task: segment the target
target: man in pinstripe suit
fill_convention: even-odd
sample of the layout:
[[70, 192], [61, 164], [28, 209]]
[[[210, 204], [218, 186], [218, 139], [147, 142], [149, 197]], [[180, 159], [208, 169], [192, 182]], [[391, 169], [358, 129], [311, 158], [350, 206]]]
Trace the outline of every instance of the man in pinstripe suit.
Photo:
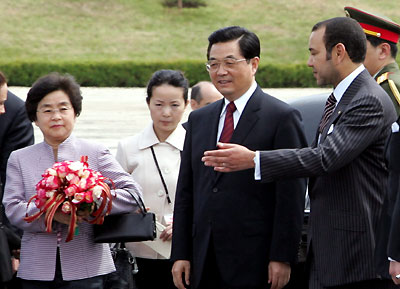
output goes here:
[[367, 72], [362, 64], [366, 51], [366, 39], [363, 31], [357, 22], [352, 19], [340, 17], [331, 19], [318, 23], [313, 27], [309, 42], [310, 56], [308, 62], [319, 85], [333, 84], [334, 89], [333, 93], [336, 103], [330, 117], [322, 117], [327, 122], [316, 135], [316, 140], [312, 147], [300, 149], [286, 149], [255, 152], [234, 144], [221, 144], [218, 151], [206, 151], [203, 160], [207, 166], [213, 166], [217, 171], [228, 172], [255, 167], [255, 178], [261, 177], [262, 183], [289, 177], [309, 177], [309, 193], [311, 204], [311, 210], [309, 224], [309, 245], [308, 259], [310, 267], [310, 289], [333, 288], [381, 289], [390, 286], [390, 280], [379, 280], [374, 264], [375, 236], [384, 198], [384, 193], [388, 175], [384, 160], [384, 146], [390, 131], [390, 127], [396, 118], [395, 110], [389, 97]]

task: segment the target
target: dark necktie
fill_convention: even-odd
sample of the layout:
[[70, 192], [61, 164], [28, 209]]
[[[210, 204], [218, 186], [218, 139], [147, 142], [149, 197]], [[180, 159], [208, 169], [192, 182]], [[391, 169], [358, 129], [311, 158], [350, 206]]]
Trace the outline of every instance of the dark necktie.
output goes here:
[[234, 127], [233, 114], [236, 109], [234, 102], [230, 102], [227, 107], [226, 112], [225, 118], [224, 125], [219, 141], [222, 142], [226, 143], [230, 142], [234, 129]]
[[336, 105], [336, 99], [333, 94], [334, 93], [331, 93], [326, 102], [323, 116], [320, 123], [319, 128], [319, 133], [321, 134], [327, 123], [328, 123], [329, 119], [333, 112]]

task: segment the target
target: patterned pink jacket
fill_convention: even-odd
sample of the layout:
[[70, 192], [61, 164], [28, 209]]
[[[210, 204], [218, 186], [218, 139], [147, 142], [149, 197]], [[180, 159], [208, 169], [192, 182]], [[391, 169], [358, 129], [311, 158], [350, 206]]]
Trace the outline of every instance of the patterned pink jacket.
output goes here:
[[[56, 264], [56, 258], [57, 246], [59, 246], [62, 273], [64, 280], [75, 280], [97, 276], [109, 273], [115, 270], [108, 244], [97, 244], [93, 242], [92, 224], [84, 223], [79, 224], [79, 234], [71, 241], [66, 244], [65, 240], [67, 235], [68, 226], [56, 222], [54, 233], [45, 233], [44, 216], [30, 224], [23, 220], [27, 212], [30, 216], [38, 210], [33, 202], [27, 210], [27, 200], [36, 193], [35, 186], [46, 169], [52, 166], [55, 162], [52, 148], [47, 143], [43, 142], [13, 152], [8, 160], [6, 184], [3, 201], [6, 213], [11, 223], [24, 230], [21, 247], [21, 262], [17, 276], [23, 279], [49, 281], [54, 279]], [[101, 145], [89, 142], [71, 136], [58, 147], [58, 161], [79, 160], [82, 155], [88, 155], [89, 168], [99, 171], [104, 176], [112, 179], [117, 189], [111, 192], [115, 196], [111, 214], [136, 210], [136, 204], [127, 190], [137, 194], [141, 196], [141, 187], [121, 167], [111, 154], [108, 149]], [[61, 240], [58, 245], [57, 232], [61, 232]]]

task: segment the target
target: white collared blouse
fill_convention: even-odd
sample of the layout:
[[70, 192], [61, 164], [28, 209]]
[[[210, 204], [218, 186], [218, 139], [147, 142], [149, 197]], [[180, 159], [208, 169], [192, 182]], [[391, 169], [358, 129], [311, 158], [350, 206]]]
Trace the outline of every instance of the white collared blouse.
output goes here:
[[[162, 223], [162, 218], [173, 213], [176, 187], [179, 173], [181, 157], [181, 152], [183, 148], [186, 131], [180, 124], [163, 143], [159, 141], [153, 129], [153, 123], [151, 123], [141, 132], [134, 136], [123, 139], [119, 142], [117, 151], [116, 158], [124, 169], [141, 185], [143, 192], [143, 199], [146, 206], [150, 208], [150, 211], [156, 214], [157, 221]], [[134, 255], [138, 257], [153, 259], [163, 259], [163, 257], [154, 250], [142, 243], [128, 243], [127, 246]], [[171, 203], [169, 204], [167, 200], [167, 196], [154, 160], [150, 147], [153, 146], [155, 154], [168, 190]]]

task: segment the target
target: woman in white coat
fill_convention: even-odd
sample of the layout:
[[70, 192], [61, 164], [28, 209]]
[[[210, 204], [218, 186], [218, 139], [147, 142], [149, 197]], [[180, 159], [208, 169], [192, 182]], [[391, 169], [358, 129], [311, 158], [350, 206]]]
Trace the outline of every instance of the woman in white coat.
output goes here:
[[152, 122], [140, 134], [124, 139], [119, 143], [116, 157], [124, 169], [141, 185], [145, 204], [156, 214], [158, 234], [157, 238], [154, 242], [126, 243], [129, 249], [137, 259], [139, 271], [135, 276], [137, 287], [141, 289], [162, 288], [175, 288], [172, 279], [171, 271], [172, 265], [169, 260], [172, 232], [172, 218], [176, 187], [181, 160], [180, 153], [183, 148], [185, 131], [180, 122], [188, 102], [188, 82], [181, 72], [172, 70], [161, 70], [154, 73], [147, 86], [147, 96], [146, 100], [151, 114]]

